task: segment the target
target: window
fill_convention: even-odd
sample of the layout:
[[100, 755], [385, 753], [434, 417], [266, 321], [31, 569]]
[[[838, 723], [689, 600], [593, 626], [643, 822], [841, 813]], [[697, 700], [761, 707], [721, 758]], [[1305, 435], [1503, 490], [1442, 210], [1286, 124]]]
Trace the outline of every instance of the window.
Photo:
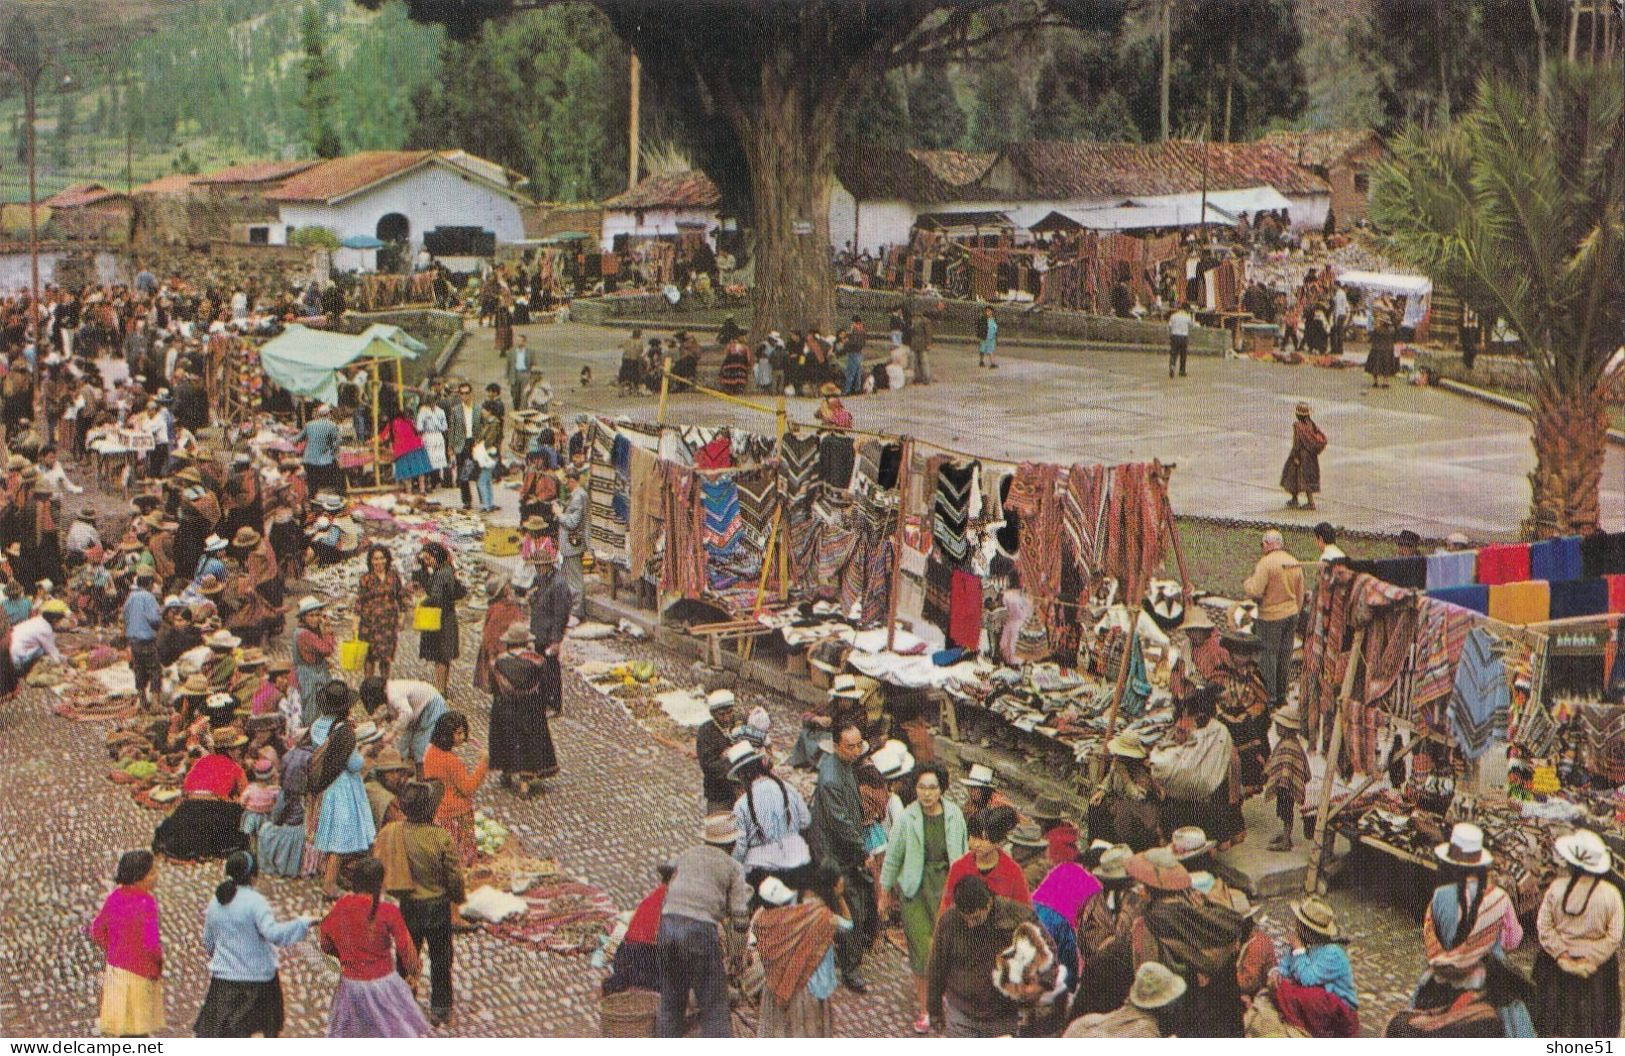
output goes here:
[[1357, 193], [1364, 194], [1368, 193], [1369, 189], [1369, 177], [1367, 173], [1363, 172], [1355, 172], [1353, 179], [1354, 188]]
[[248, 240], [250, 244], [261, 245], [269, 244], [270, 240], [270, 227], [263, 225], [258, 226], [251, 226], [248, 230]]

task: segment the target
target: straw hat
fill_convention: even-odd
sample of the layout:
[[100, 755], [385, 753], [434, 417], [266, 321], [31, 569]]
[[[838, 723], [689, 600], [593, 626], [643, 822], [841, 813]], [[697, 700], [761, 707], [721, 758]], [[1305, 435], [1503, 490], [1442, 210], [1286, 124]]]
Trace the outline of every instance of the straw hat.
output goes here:
[[1107, 743], [1107, 750], [1109, 754], [1123, 758], [1140, 760], [1147, 758], [1147, 751], [1139, 734], [1132, 730], [1122, 730]]
[[1309, 416], [1312, 409], [1308, 403], [1299, 401], [1295, 407], [1295, 413], [1299, 416]]
[[1336, 919], [1335, 911], [1323, 900], [1317, 896], [1309, 896], [1301, 901], [1290, 903], [1291, 912], [1304, 927], [1315, 933], [1330, 939], [1337, 939], [1341, 934]]
[[1557, 838], [1553, 843], [1558, 858], [1570, 865], [1595, 875], [1606, 875], [1611, 867], [1611, 853], [1597, 834], [1589, 830], [1581, 829]]
[[534, 641], [534, 635], [526, 622], [513, 622], [504, 632], [501, 638], [501, 642], [506, 645], [527, 644]]
[[729, 768], [727, 773], [730, 778], [735, 777], [740, 769], [752, 762], [761, 760], [763, 756], [756, 746], [744, 740], [731, 744], [724, 754], [724, 759]]
[[737, 843], [741, 835], [733, 813], [716, 813], [708, 816], [702, 824], [699, 831], [700, 839], [707, 844], [722, 845]]
[[545, 520], [540, 515], [533, 515], [526, 518], [522, 523], [522, 529], [529, 531], [542, 531], [546, 530], [547, 525]]
[[793, 902], [796, 896], [794, 891], [775, 876], [767, 876], [758, 887], [758, 896], [767, 904], [773, 906], [785, 906]]
[[849, 699], [861, 699], [863, 695], [854, 675], [848, 674], [839, 674], [834, 677], [829, 693], [830, 697], [839, 697]]
[[1210, 840], [1202, 828], [1194, 826], [1186, 826], [1175, 829], [1170, 840], [1169, 849], [1182, 862], [1209, 852], [1216, 846], [1216, 841]]
[[19, 454], [14, 453], [8, 456], [7, 463], [7, 469], [10, 471], [20, 471], [30, 464], [28, 460]]
[[237, 704], [236, 699], [230, 692], [213, 692], [206, 698], [205, 708], [210, 711], [218, 712], [235, 710]]
[[911, 772], [915, 766], [915, 760], [905, 743], [899, 740], [890, 739], [870, 759], [883, 778], [889, 781], [898, 779]]
[[178, 695], [191, 696], [207, 696], [209, 692], [209, 682], [201, 673], [194, 673], [187, 676], [178, 691]]
[[173, 479], [177, 482], [199, 485], [203, 484], [203, 479], [199, 471], [196, 467], [188, 466], [176, 472]]
[[974, 763], [961, 783], [967, 787], [980, 788], [996, 788], [995, 775], [993, 769], [986, 765]]
[[708, 708], [712, 712], [733, 706], [737, 703], [735, 695], [731, 690], [719, 689], [709, 693], [706, 699]]
[[230, 544], [241, 549], [249, 549], [258, 545], [261, 540], [261, 533], [252, 527], [244, 524], [236, 531]]
[[227, 630], [222, 629], [214, 632], [205, 639], [205, 643], [212, 649], [228, 650], [237, 648], [241, 643], [241, 639]]
[[1133, 852], [1126, 844], [1116, 844], [1104, 851], [1098, 863], [1092, 872], [1098, 880], [1128, 879], [1126, 868], [1128, 862], [1133, 856]]
[[301, 598], [297, 606], [297, 616], [302, 617], [312, 612], [325, 609], [327, 603], [313, 596], [306, 596]]
[[206, 595], [219, 594], [224, 588], [224, 584], [214, 573], [208, 573], [203, 576], [199, 584], [199, 591]]
[[245, 746], [248, 742], [248, 737], [239, 730], [228, 734], [222, 739], [216, 741], [214, 746], [216, 751]]
[[1284, 728], [1294, 730], [1300, 730], [1302, 726], [1301, 710], [1296, 706], [1292, 705], [1281, 708], [1273, 714], [1273, 720], [1276, 724]]
[[1128, 999], [1130, 1004], [1142, 1010], [1148, 1011], [1166, 1007], [1183, 996], [1187, 989], [1187, 984], [1184, 979], [1160, 963], [1148, 960], [1140, 966], [1135, 975]]
[[1185, 613], [1178, 629], [1188, 632], [1195, 630], [1211, 631], [1215, 629], [1214, 625], [1202, 606], [1198, 602], [1186, 607]]
[[336, 512], [343, 509], [346, 503], [344, 498], [336, 494], [323, 492], [319, 494], [312, 500], [314, 504], [323, 509], [332, 512]]
[[229, 545], [227, 541], [218, 535], [211, 533], [206, 539], [204, 545], [205, 552], [215, 552], [224, 551]]
[[1190, 876], [1170, 849], [1163, 847], [1156, 847], [1131, 857], [1124, 867], [1128, 876], [1150, 889], [1173, 892], [1188, 890], [1192, 885]]
[[377, 773], [396, 771], [414, 771], [415, 767], [413, 763], [404, 759], [400, 752], [394, 747], [386, 747], [379, 751], [372, 764], [372, 770]]
[[827, 382], [819, 387], [819, 395], [826, 398], [831, 397], [837, 397], [841, 395], [841, 389], [831, 382]]
[[251, 647], [243, 652], [238, 661], [239, 668], [251, 668], [263, 666], [268, 662], [264, 650], [258, 647]]
[[292, 672], [293, 666], [291, 660], [286, 658], [280, 658], [271, 660], [268, 666], [268, 673], [273, 676], [280, 674], [288, 674]]
[[1493, 860], [1493, 856], [1484, 849], [1484, 832], [1479, 826], [1462, 821], [1453, 827], [1449, 841], [1435, 846], [1435, 855], [1442, 862], [1462, 867], [1487, 867]]

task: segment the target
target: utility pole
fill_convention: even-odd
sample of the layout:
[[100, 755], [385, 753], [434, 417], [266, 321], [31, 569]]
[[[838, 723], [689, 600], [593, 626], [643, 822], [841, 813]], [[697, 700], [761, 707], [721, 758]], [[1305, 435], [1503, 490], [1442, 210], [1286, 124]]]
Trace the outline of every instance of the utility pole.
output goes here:
[[639, 181], [640, 153], [640, 97], [641, 77], [640, 60], [634, 50], [630, 53], [629, 72], [629, 119], [628, 134], [629, 138], [628, 189], [635, 187]]
[[1160, 95], [1161, 140], [1166, 143], [1171, 138], [1170, 112], [1171, 52], [1171, 38], [1172, 0], [1161, 0], [1161, 72]]
[[24, 78], [23, 83], [27, 132], [27, 146], [30, 246], [31, 302], [29, 317], [29, 333], [39, 356], [39, 306], [40, 292], [39, 265], [38, 210], [36, 151], [37, 142], [36, 127], [36, 105], [38, 78]]

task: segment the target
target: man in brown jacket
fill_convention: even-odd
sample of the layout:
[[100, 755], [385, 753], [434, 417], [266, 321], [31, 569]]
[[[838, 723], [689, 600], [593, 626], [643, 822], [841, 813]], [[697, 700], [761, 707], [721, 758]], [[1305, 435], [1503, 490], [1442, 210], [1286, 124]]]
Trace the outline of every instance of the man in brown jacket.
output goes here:
[[1243, 583], [1244, 590], [1259, 606], [1255, 632], [1261, 643], [1260, 668], [1272, 711], [1285, 705], [1294, 632], [1304, 597], [1304, 576], [1298, 560], [1285, 549], [1283, 537], [1278, 530], [1272, 529], [1264, 533], [1261, 544], [1262, 554], [1253, 572]]

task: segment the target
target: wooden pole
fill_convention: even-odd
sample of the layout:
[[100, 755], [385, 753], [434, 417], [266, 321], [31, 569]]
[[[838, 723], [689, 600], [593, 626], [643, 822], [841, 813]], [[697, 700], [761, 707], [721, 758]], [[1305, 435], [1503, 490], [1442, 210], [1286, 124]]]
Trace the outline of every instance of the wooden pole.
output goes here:
[[1330, 806], [1346, 719], [1346, 705], [1351, 694], [1363, 651], [1365, 628], [1355, 631], [1350, 651], [1348, 663], [1335, 705], [1336, 709], [1331, 739], [1327, 749], [1317, 812], [1317, 821], [1314, 841], [1305, 879], [1305, 893], [1316, 893], [1325, 864], [1325, 858], [1334, 842], [1325, 831], [1331, 814]]
[[894, 646], [901, 577], [901, 555], [904, 539], [904, 515], [913, 449], [913, 439], [906, 436], [902, 438], [902, 451], [896, 491], [898, 495], [897, 522], [894, 531], [893, 553], [887, 610], [887, 632], [886, 647], [889, 652]]
[[1182, 604], [1187, 610], [1192, 603], [1192, 593], [1193, 585], [1187, 567], [1170, 502], [1165, 493], [1164, 498], [1165, 523], [1169, 540], [1175, 556], [1181, 582]]
[[372, 412], [370, 422], [372, 437], [374, 488], [382, 488], [381, 471], [382, 453], [380, 439], [381, 432], [379, 418], [381, 408], [380, 402], [381, 377], [379, 361], [375, 356], [369, 364], [369, 372], [371, 380]]
[[[786, 400], [781, 390], [776, 399], [776, 417], [777, 451], [781, 460], [777, 472], [783, 472], [783, 442], [788, 430], [788, 420]], [[779, 580], [779, 594], [781, 602], [787, 600], [789, 575], [788, 546], [781, 540], [777, 553], [777, 560]], [[778, 512], [781, 517], [784, 511], [785, 497], [781, 493]], [[787, 524], [784, 531], [788, 532], [789, 527]]]
[[661, 385], [657, 411], [657, 425], [664, 427], [666, 423], [666, 418], [669, 394], [670, 380], [670, 370], [669, 365], [663, 365]]
[[640, 151], [640, 76], [641, 64], [637, 53], [633, 50], [630, 54], [629, 69], [629, 102], [628, 131], [629, 135], [628, 190], [635, 188], [639, 181]]

